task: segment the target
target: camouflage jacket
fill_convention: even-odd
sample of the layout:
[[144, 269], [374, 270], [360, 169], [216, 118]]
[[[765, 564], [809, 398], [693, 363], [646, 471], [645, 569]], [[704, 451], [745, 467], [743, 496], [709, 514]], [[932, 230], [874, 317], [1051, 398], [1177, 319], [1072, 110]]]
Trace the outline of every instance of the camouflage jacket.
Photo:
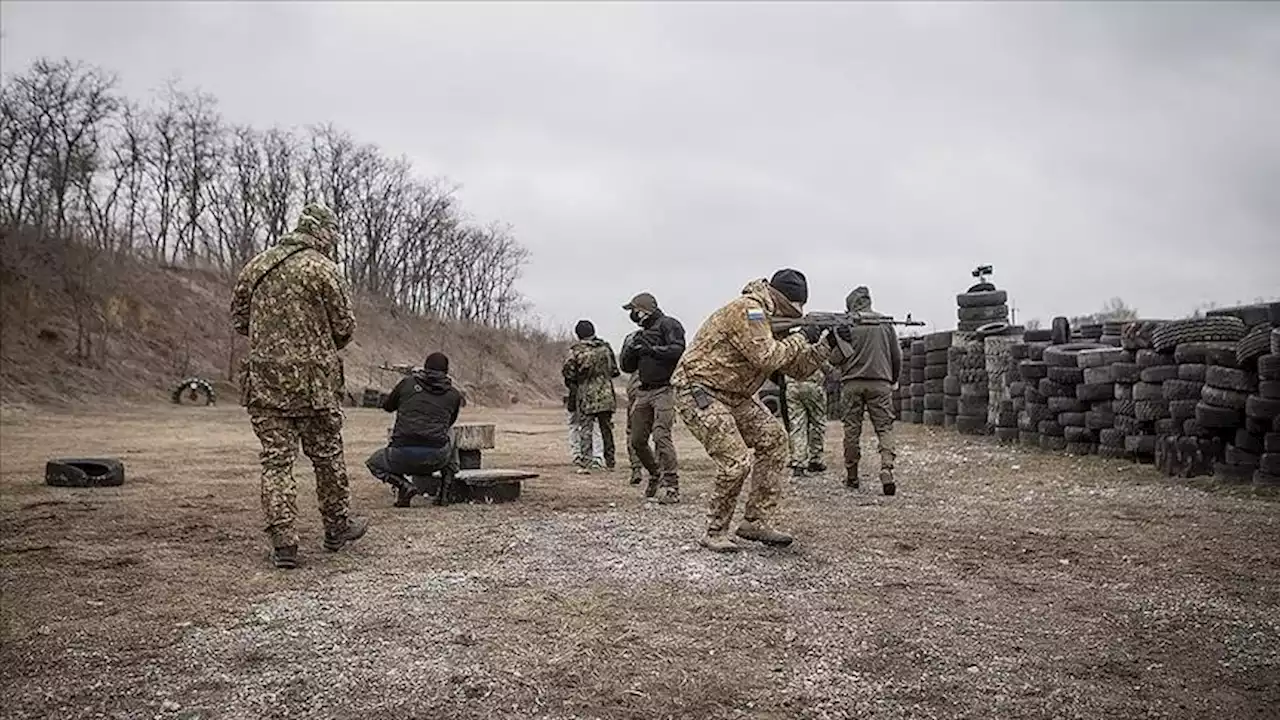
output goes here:
[[615, 354], [606, 340], [594, 337], [573, 344], [562, 367], [562, 372], [565, 383], [576, 397], [578, 412], [588, 414], [615, 411], [617, 406], [612, 379], [621, 375]]
[[241, 271], [233, 292], [231, 315], [235, 331], [249, 337], [249, 351], [240, 368], [241, 404], [253, 410], [295, 415], [339, 409], [345, 382], [339, 351], [350, 342], [356, 325], [350, 291], [334, 262], [327, 256], [328, 244], [308, 234], [295, 232], [282, 238], [280, 243], [252, 258]]
[[794, 333], [781, 340], [774, 339], [769, 320], [775, 316], [799, 317], [798, 311], [768, 285], [767, 281], [762, 279], [749, 282], [740, 296], [713, 313], [698, 330], [692, 342], [678, 363], [671, 384], [678, 386], [700, 385], [727, 402], [736, 403], [750, 400], [772, 373], [780, 371], [791, 377], [807, 377], [820, 368], [827, 355], [826, 343], [809, 344], [801, 333]]

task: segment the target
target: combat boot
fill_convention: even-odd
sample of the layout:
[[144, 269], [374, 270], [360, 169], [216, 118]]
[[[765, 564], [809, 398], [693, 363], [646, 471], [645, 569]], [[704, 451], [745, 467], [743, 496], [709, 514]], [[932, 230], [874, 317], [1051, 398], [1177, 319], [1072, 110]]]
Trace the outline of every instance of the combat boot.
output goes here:
[[766, 523], [758, 521], [744, 521], [739, 524], [736, 532], [737, 536], [747, 540], [757, 541], [770, 546], [789, 546], [793, 541], [793, 537], [775, 530]]
[[406, 508], [411, 506], [411, 499], [417, 493], [417, 489], [409, 485], [396, 487], [396, 499], [393, 507], [402, 508]]
[[860, 484], [858, 475], [855, 472], [847, 475], [845, 482], [845, 486], [850, 489], [858, 489]]
[[638, 472], [631, 473], [629, 484], [632, 485], [638, 485], [642, 482], [643, 478], [642, 474]]
[[816, 460], [808, 463], [807, 469], [811, 472], [816, 473], [822, 473], [826, 471], [827, 467], [823, 462]]
[[893, 496], [896, 492], [896, 486], [894, 480], [892, 469], [882, 469], [880, 472], [880, 478], [882, 485], [883, 494], [886, 496]]
[[678, 486], [672, 485], [668, 485], [661, 488], [661, 492], [658, 496], [657, 500], [659, 504], [678, 504], [680, 500], [679, 495], [679, 490]]
[[793, 466], [791, 469], [792, 476], [796, 478], [802, 478], [806, 477], [806, 473], [804, 468], [800, 466]]
[[713, 552], [724, 553], [738, 552], [741, 548], [724, 532], [719, 532], [713, 533], [709, 531], [699, 539], [699, 544]]
[[279, 569], [292, 569], [297, 567], [297, 545], [285, 546], [273, 548], [272, 559], [275, 567]]
[[324, 540], [325, 549], [332, 552], [342, 549], [347, 543], [355, 541], [365, 534], [369, 526], [369, 519], [357, 517], [349, 519], [344, 530], [333, 532], [326, 529]]
[[645, 490], [644, 495], [647, 499], [654, 499], [657, 493], [659, 486], [659, 479], [655, 477], [650, 477]]

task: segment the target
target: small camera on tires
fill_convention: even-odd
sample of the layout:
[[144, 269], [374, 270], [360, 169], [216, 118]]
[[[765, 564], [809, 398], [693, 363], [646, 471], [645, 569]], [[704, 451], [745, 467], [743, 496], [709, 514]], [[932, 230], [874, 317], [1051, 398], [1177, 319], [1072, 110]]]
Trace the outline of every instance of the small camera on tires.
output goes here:
[[993, 273], [993, 265], [979, 265], [971, 273], [973, 277], [978, 278], [982, 278], [982, 277]]

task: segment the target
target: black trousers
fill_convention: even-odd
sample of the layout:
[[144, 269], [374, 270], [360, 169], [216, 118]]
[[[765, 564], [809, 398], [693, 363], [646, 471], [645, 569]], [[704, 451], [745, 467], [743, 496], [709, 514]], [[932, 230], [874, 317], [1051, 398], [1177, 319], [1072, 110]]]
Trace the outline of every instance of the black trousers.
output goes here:
[[374, 477], [394, 487], [407, 490], [414, 488], [406, 476], [413, 475], [429, 475], [435, 472], [449, 470], [455, 473], [459, 470], [457, 454], [452, 446], [437, 448], [414, 446], [402, 446], [400, 447], [385, 447], [374, 452], [366, 461], [366, 465]]

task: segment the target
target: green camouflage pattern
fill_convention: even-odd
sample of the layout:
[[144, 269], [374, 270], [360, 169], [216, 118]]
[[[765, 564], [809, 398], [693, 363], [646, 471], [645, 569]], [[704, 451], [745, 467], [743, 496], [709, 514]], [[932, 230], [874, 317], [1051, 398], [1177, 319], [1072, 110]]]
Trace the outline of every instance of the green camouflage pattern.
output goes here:
[[614, 351], [606, 341], [597, 337], [591, 337], [574, 343], [570, 348], [568, 357], [561, 368], [566, 384], [576, 390], [577, 412], [590, 415], [606, 412], [614, 412], [618, 406], [612, 379], [621, 375]]
[[356, 327], [350, 289], [330, 255], [333, 241], [332, 214], [320, 205], [307, 205], [298, 222], [298, 230], [282, 238], [278, 244], [251, 259], [241, 271], [233, 292], [231, 315], [235, 331], [249, 337], [249, 351], [240, 368], [241, 403], [251, 411], [268, 411], [280, 414], [302, 415], [339, 409], [345, 384], [339, 351], [349, 343]]
[[794, 377], [807, 377], [818, 369], [825, 360], [828, 351], [825, 343], [809, 344], [801, 333], [794, 333], [781, 340], [774, 339], [769, 320], [774, 316], [799, 317], [800, 311], [771, 288], [766, 280], [758, 279], [747, 284], [740, 295], [715, 312], [702, 324], [688, 348], [677, 363], [670, 383], [677, 388], [700, 385], [734, 405], [752, 397], [772, 373], [779, 371]]
[[349, 487], [344, 458], [341, 432], [344, 419], [338, 411], [296, 417], [274, 414], [251, 414], [252, 427], [262, 446], [261, 503], [265, 521], [265, 531], [274, 547], [297, 546], [298, 540], [295, 523], [298, 512], [296, 503], [297, 485], [292, 469], [299, 445], [312, 463], [316, 480], [317, 501], [326, 530], [336, 534], [346, 530], [349, 510]]
[[827, 401], [824, 389], [825, 374], [820, 370], [806, 378], [787, 382], [787, 408], [789, 419], [791, 464], [792, 468], [802, 468], [811, 463], [823, 462], [827, 411]]

